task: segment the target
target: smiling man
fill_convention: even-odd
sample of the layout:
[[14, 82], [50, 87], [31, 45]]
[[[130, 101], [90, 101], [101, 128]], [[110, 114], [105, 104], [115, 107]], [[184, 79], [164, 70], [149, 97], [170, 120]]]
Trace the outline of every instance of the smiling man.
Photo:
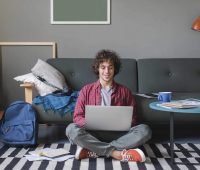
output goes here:
[[[76, 159], [94, 158], [95, 157], [102, 156], [111, 157], [117, 160], [124, 161], [132, 161], [143, 162], [146, 160], [145, 155], [142, 150], [137, 147], [143, 144], [148, 141], [151, 137], [151, 130], [147, 125], [143, 124], [138, 125], [137, 120], [136, 105], [135, 100], [130, 90], [126, 87], [122, 85], [115, 82], [114, 77], [119, 73], [121, 66], [121, 62], [119, 56], [115, 52], [108, 50], [102, 50], [98, 52], [95, 58], [93, 66], [94, 73], [97, 75], [98, 79], [96, 82], [87, 85], [82, 88], [79, 95], [76, 105], [73, 119], [74, 123], [70, 124], [66, 129], [66, 134], [70, 142], [77, 145], [77, 150], [75, 156]], [[109, 142], [103, 137], [99, 137], [99, 134], [94, 131], [92, 132], [85, 129], [85, 105], [119, 106], [132, 106], [133, 108], [132, 125], [131, 129], [127, 132], [120, 133], [114, 137]]]

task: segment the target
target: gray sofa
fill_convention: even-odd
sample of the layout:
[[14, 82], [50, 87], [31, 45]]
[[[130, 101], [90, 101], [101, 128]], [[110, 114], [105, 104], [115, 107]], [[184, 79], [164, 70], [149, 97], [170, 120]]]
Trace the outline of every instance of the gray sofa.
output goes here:
[[[200, 58], [164, 58], [162, 59], [122, 59], [122, 68], [121, 72], [117, 75], [115, 80], [120, 83], [126, 85], [132, 92], [136, 99], [137, 105], [137, 110], [139, 117], [140, 123], [145, 123], [149, 125], [153, 128], [155, 127], [168, 126], [169, 122], [169, 114], [166, 112], [156, 111], [149, 108], [149, 104], [154, 101], [157, 101], [157, 98], [150, 99], [142, 97], [137, 95], [137, 93], [149, 93], [163, 91], [172, 91], [173, 93], [172, 98], [175, 99], [196, 98], [200, 98]], [[75, 90], [79, 90], [86, 84], [95, 81], [96, 77], [93, 73], [91, 65], [92, 65], [93, 59], [83, 58], [58, 58], [54, 59], [49, 59], [46, 61], [57, 69], [63, 74], [66, 79], [67, 83], [71, 88]], [[38, 105], [34, 107], [37, 109], [39, 117], [39, 123], [52, 124], [64, 124], [66, 125], [72, 122], [72, 116], [69, 114], [67, 114], [63, 117], [51, 111], [45, 113], [42, 107]], [[187, 126], [199, 124], [200, 120], [200, 115], [190, 114], [175, 114], [175, 123], [184, 126], [187, 122]]]
[[[96, 81], [97, 78], [93, 72], [92, 67], [93, 59], [79, 58], [58, 58], [54, 59], [48, 59], [47, 62], [60, 71], [64, 76], [69, 87], [74, 90], [79, 90], [86, 84], [91, 82]], [[136, 60], [132, 59], [124, 59], [122, 62], [123, 68], [120, 73], [116, 78], [116, 81], [120, 82], [130, 88], [134, 94], [137, 90], [137, 74], [136, 70], [137, 70]], [[59, 124], [67, 124], [71, 122], [72, 122], [72, 118], [71, 114], [65, 114], [65, 116], [60, 116], [60, 114], [53, 111], [51, 111], [45, 112], [42, 106], [38, 105], [34, 105], [36, 109], [38, 112], [39, 119], [39, 123], [46, 123], [50, 124], [54, 123]]]
[[[163, 59], [140, 59], [137, 61], [138, 81], [138, 93], [149, 93], [163, 91], [173, 91], [172, 98], [174, 100], [178, 99], [195, 98], [200, 99], [200, 58], [165, 58]], [[166, 112], [156, 111], [149, 108], [149, 104], [158, 99], [147, 99], [143, 97], [136, 96], [138, 107], [138, 112], [140, 117], [140, 121], [151, 125], [151, 126], [155, 125], [155, 127], [168, 126], [169, 122], [169, 113]], [[181, 128], [183, 127], [198, 126], [200, 121], [200, 115], [192, 114], [184, 114], [176, 113], [175, 116], [175, 125]]]

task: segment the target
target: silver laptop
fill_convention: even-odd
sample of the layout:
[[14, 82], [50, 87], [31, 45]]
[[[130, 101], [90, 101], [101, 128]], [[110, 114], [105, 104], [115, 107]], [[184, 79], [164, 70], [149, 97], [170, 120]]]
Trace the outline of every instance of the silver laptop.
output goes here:
[[86, 120], [85, 128], [88, 130], [94, 130], [113, 131], [127, 131], [130, 129], [132, 120], [133, 108], [132, 106], [102, 106], [86, 105], [85, 112], [85, 122]]

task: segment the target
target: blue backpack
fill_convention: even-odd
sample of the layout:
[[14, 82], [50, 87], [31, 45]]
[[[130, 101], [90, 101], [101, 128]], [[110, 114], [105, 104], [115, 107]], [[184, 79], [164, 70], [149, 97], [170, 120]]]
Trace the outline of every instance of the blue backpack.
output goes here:
[[1, 141], [5, 144], [12, 146], [26, 146], [35, 145], [37, 144], [38, 128], [37, 118], [37, 114], [35, 110], [32, 105], [23, 101], [17, 101], [10, 104], [5, 111], [2, 119], [0, 123], [0, 141]]

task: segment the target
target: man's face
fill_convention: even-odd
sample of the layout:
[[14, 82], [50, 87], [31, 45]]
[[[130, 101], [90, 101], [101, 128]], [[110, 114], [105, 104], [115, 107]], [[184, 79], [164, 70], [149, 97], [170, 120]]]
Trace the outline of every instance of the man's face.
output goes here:
[[100, 63], [99, 68], [99, 77], [100, 81], [107, 83], [108, 83], [112, 82], [114, 75], [114, 66], [112, 62], [108, 61], [103, 61], [105, 62]]

